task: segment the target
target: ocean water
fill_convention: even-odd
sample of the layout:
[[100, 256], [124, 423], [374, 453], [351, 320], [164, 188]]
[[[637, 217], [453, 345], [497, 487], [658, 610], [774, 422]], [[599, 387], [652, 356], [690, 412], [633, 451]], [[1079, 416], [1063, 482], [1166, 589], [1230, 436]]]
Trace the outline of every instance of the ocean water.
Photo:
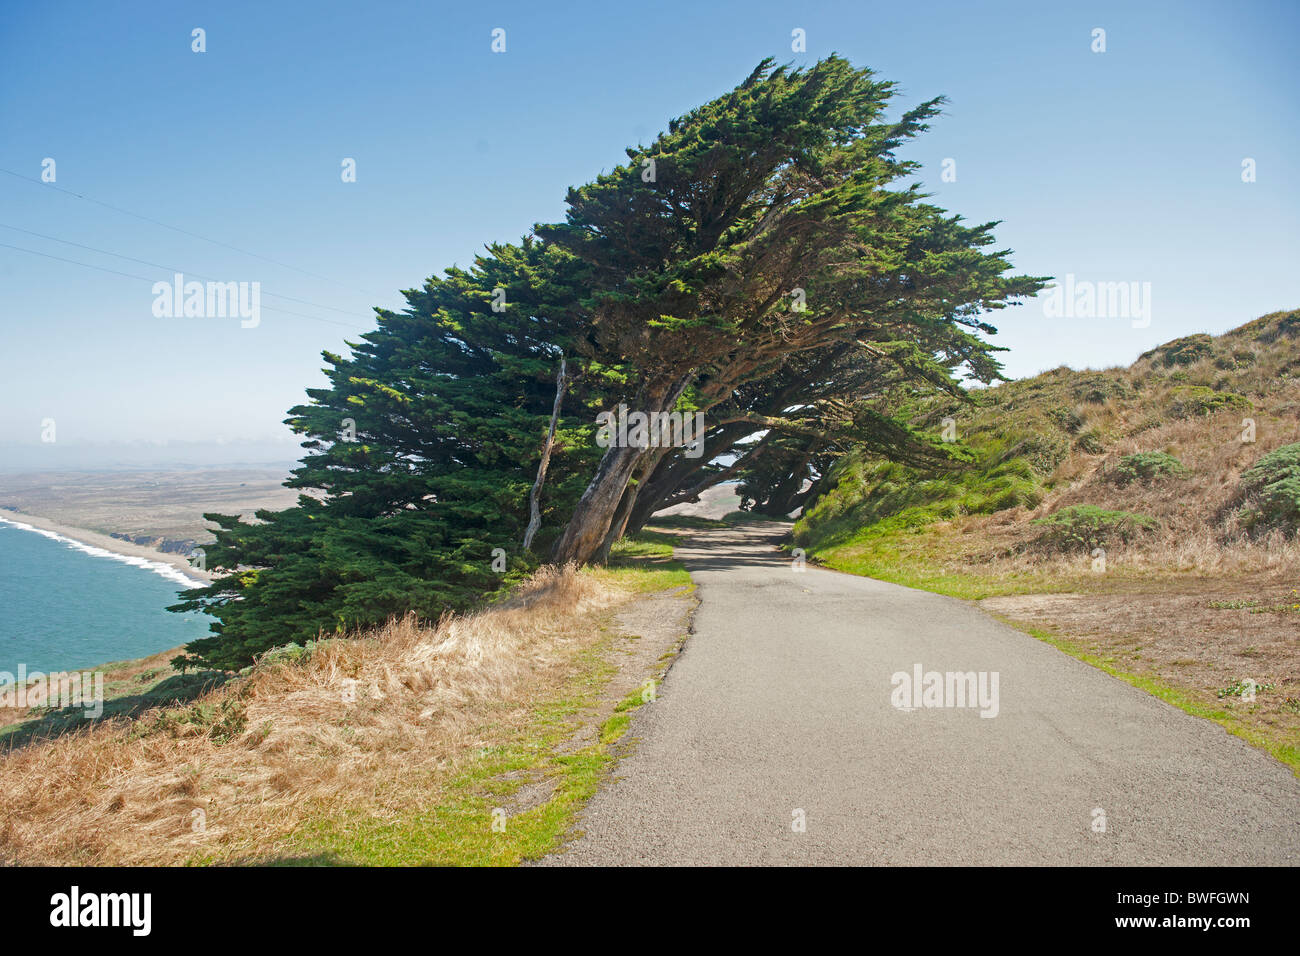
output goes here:
[[16, 674], [21, 663], [29, 673], [92, 668], [97, 665], [156, 653], [207, 635], [210, 618], [196, 613], [178, 614], [164, 610], [191, 581], [171, 565], [115, 555], [48, 532], [0, 519], [0, 671]]

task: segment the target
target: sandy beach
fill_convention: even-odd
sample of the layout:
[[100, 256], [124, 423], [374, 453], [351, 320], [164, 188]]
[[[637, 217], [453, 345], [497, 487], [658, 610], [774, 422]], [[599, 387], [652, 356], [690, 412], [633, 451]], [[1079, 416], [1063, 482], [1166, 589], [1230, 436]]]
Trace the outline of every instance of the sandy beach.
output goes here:
[[167, 553], [85, 529], [70, 526], [45, 518], [16, 511], [2, 511], [0, 515], [1, 520], [57, 534], [87, 546], [104, 550], [120, 556], [170, 566], [183, 574], [197, 585], [209, 584], [214, 578], [213, 574], [193, 568], [183, 555], [172, 553]]

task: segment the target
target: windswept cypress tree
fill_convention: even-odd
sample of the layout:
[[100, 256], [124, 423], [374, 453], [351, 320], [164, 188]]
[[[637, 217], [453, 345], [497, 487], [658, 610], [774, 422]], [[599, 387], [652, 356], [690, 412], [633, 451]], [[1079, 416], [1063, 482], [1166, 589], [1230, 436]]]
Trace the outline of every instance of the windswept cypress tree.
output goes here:
[[[904, 458], [940, 459], [941, 453], [880, 410], [880, 391], [901, 382], [958, 393], [958, 369], [986, 381], [999, 375], [983, 314], [1041, 287], [1033, 277], [1007, 277], [1006, 252], [989, 252], [992, 224], [967, 226], [898, 182], [916, 169], [893, 155], [939, 109], [937, 99], [886, 121], [893, 86], [835, 56], [803, 71], [763, 63], [735, 90], [673, 122], [649, 149], [628, 149], [629, 163], [569, 194], [566, 222], [539, 226], [519, 244], [491, 246], [470, 270], [453, 269], [406, 294], [406, 310], [378, 312], [378, 326], [342, 355], [326, 354], [328, 383], [289, 415], [309, 451], [288, 484], [303, 491], [297, 506], [247, 522], [221, 515], [208, 563], [223, 574], [212, 586], [189, 591], [175, 610], [207, 610], [217, 618], [213, 636], [190, 644], [191, 653], [211, 665], [237, 668], [270, 647], [376, 623], [411, 610], [429, 618], [473, 604], [537, 562], [536, 554], [583, 562], [601, 558], [618, 537], [664, 505], [725, 477], [747, 475], [755, 504], [770, 511], [800, 500], [803, 476], [824, 473], [827, 459], [858, 443]], [[595, 415], [622, 402], [639, 411], [703, 410], [706, 414], [705, 457], [691, 460], [677, 447], [595, 447]], [[529, 554], [522, 551], [528, 503], [556, 399], [555, 377], [564, 358], [568, 382], [541, 500], [542, 525]]]

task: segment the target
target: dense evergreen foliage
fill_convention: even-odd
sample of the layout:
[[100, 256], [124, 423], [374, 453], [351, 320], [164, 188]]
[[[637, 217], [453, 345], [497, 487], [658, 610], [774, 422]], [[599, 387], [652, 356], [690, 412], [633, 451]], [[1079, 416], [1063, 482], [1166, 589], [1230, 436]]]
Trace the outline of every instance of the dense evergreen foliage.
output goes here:
[[[407, 293], [403, 312], [378, 312], [378, 326], [342, 355], [326, 354], [329, 387], [312, 390], [288, 420], [309, 450], [288, 484], [304, 491], [296, 507], [247, 522], [221, 515], [207, 562], [223, 574], [212, 586], [188, 592], [178, 609], [210, 611], [218, 620], [213, 636], [189, 645], [194, 657], [221, 667], [240, 667], [268, 648], [375, 623], [410, 610], [428, 618], [473, 604], [543, 559], [599, 561], [616, 538], [641, 526], [654, 511], [736, 476], [756, 510], [780, 515], [801, 504], [840, 454], [857, 447], [930, 468], [952, 457], [941, 444], [895, 418], [880, 397], [897, 389], [962, 398], [960, 375], [987, 382], [1000, 377], [984, 314], [1041, 287], [1038, 278], [1008, 276], [1006, 252], [989, 251], [992, 224], [970, 226], [926, 202], [918, 187], [899, 183], [916, 169], [893, 153], [939, 110], [935, 100], [885, 121], [893, 86], [833, 56], [804, 71], [779, 68], [766, 60], [736, 89], [677, 120], [648, 148], [628, 149], [628, 163], [569, 193], [565, 222], [539, 226], [518, 244], [490, 246], [470, 270], [453, 269]], [[596, 446], [595, 414], [622, 404], [644, 412], [704, 412], [706, 454], [696, 459], [673, 447]], [[522, 549], [529, 500], [556, 398], [556, 373], [563, 358], [568, 371], [542, 502], [542, 528], [528, 553]]]
[[[310, 450], [287, 484], [305, 490], [294, 509], [257, 513], [258, 524], [216, 514], [204, 516], [218, 524], [217, 541], [207, 549], [207, 565], [231, 571], [211, 586], [189, 592], [177, 610], [206, 609], [218, 618], [213, 637], [191, 643], [187, 649], [213, 666], [240, 667], [268, 648], [370, 624], [410, 611], [435, 619], [445, 611], [467, 607], [532, 566], [519, 547], [527, 520], [527, 495], [554, 398], [553, 371], [568, 340], [567, 330], [544, 317], [567, 312], [539, 301], [556, 288], [545, 277], [555, 264], [536, 242], [495, 247], [469, 271], [455, 270], [405, 293], [409, 307], [401, 313], [379, 312], [377, 330], [362, 336], [349, 357], [327, 354], [329, 388], [308, 390], [312, 403], [292, 408], [290, 422]], [[562, 422], [543, 514], [568, 513], [596, 456], [581, 385], [575, 391], [574, 419]], [[519, 309], [493, 312], [493, 292], [500, 287]], [[518, 322], [529, 296], [539, 313]]]

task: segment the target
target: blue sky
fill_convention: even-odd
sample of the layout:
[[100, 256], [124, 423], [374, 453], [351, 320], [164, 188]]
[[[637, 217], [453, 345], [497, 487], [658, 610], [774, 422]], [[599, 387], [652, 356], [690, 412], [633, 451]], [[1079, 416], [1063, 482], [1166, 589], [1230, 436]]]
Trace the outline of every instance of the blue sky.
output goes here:
[[[905, 149], [937, 203], [973, 221], [1003, 220], [996, 235], [1023, 273], [1151, 284], [1151, 323], [1143, 329], [1124, 318], [1050, 318], [1036, 302], [996, 315], [1008, 373], [1018, 377], [1056, 366], [1124, 365], [1150, 346], [1195, 331], [1221, 332], [1267, 311], [1300, 306], [1300, 60], [1294, 53], [1300, 10], [1296, 3], [856, 3], [467, 3], [241, 3], [7, 4], [0, 33], [0, 168], [39, 181], [46, 156], [55, 159], [58, 190], [0, 172], [0, 225], [0, 243], [84, 263], [76, 265], [0, 246], [0, 442], [39, 444], [43, 419], [55, 419], [59, 446], [104, 442], [226, 442], [287, 440], [284, 412], [322, 379], [319, 352], [372, 325], [370, 306], [400, 307], [399, 293], [496, 240], [514, 241], [536, 222], [562, 218], [564, 192], [620, 162], [626, 145], [649, 143], [668, 120], [736, 85], [765, 56], [806, 64], [834, 51], [901, 84], [898, 110], [941, 93], [951, 101], [931, 130]], [[156, 318], [151, 285], [174, 269], [215, 279], [261, 283], [263, 314], [258, 328], [242, 329], [237, 319]], [[156, 268], [31, 235], [36, 233], [168, 267]], [[343, 158], [356, 159], [357, 182], [340, 181]], [[207, 52], [191, 52], [191, 30], [205, 29]], [[806, 32], [807, 53], [791, 52], [793, 29]], [[506, 30], [506, 53], [489, 49], [497, 26]], [[1106, 30], [1106, 52], [1092, 52], [1094, 28]], [[1256, 161], [1256, 182], [1242, 183], [1241, 163]], [[955, 160], [956, 181], [941, 181], [942, 163]], [[171, 230], [98, 203], [174, 226]]]

